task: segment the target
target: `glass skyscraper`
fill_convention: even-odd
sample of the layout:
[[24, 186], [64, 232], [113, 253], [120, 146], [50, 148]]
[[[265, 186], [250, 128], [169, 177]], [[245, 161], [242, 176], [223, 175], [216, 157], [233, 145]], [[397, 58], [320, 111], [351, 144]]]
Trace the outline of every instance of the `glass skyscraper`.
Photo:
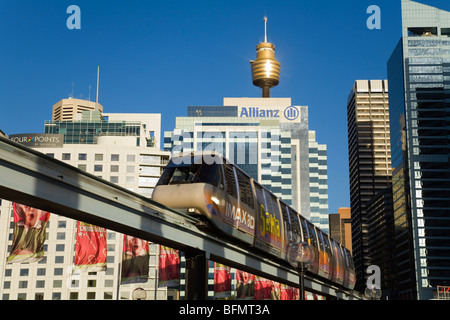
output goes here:
[[436, 293], [437, 286], [450, 286], [450, 149], [449, 145], [450, 131], [450, 13], [439, 9], [408, 0], [402, 0], [402, 36], [388, 62], [389, 95], [393, 178], [392, 178], [394, 217], [396, 237], [396, 289], [400, 299], [431, 299]]

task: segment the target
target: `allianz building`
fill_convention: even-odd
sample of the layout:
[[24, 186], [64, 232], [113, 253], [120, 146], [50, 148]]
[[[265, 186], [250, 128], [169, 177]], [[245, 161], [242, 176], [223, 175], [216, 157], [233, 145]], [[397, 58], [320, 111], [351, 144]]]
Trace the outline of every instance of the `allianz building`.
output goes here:
[[173, 153], [195, 151], [215, 151], [222, 154], [275, 194], [324, 231], [328, 231], [328, 193], [326, 145], [316, 143], [315, 132], [308, 129], [308, 106], [293, 106], [290, 98], [224, 98], [223, 106], [187, 106], [187, 117], [177, 117], [174, 131], [164, 131], [164, 150]]

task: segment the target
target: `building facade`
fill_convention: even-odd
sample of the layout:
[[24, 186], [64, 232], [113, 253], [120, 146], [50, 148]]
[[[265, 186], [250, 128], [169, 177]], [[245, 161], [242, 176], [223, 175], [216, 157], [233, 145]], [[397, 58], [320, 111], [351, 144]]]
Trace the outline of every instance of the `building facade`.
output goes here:
[[408, 0], [402, 0], [402, 35], [388, 62], [388, 77], [390, 85], [390, 112], [393, 178], [393, 204], [396, 238], [396, 257], [397, 275], [396, 289], [401, 299], [430, 299], [434, 297], [438, 286], [448, 286], [450, 282], [450, 238], [449, 234], [450, 226], [450, 168], [449, 164], [450, 110], [450, 13], [436, 8]]
[[368, 232], [369, 220], [367, 205], [372, 198], [379, 192], [390, 186], [392, 173], [391, 160], [388, 84], [386, 80], [356, 80], [350, 92], [347, 105], [348, 127], [349, 170], [350, 192], [350, 200], [352, 216], [352, 245], [357, 278], [357, 289], [364, 290], [365, 286], [366, 270], [370, 265], [370, 255], [368, 246], [369, 236]]
[[351, 220], [351, 208], [346, 208], [340, 207], [342, 208], [338, 208], [338, 213], [334, 213], [329, 215], [330, 234], [331, 237], [343, 245], [352, 252], [352, 243]]
[[164, 133], [164, 149], [173, 153], [206, 150], [217, 151], [236, 164], [255, 179], [322, 229], [328, 231], [328, 191], [326, 146], [317, 143], [314, 132], [308, 131], [308, 112], [306, 106], [292, 106], [290, 98], [224, 98], [224, 106], [188, 106], [188, 117], [177, 117], [174, 131]]
[[61, 100], [54, 104], [52, 108], [52, 121], [69, 121], [80, 120], [81, 114], [85, 111], [96, 111], [103, 112], [103, 106], [98, 103], [86, 100], [80, 99], [71, 98]]
[[[45, 257], [37, 263], [7, 263], [7, 256], [11, 250], [14, 228], [11, 202], [2, 199], [0, 209], [0, 282], [0, 296], [2, 300], [87, 300], [132, 299], [133, 291], [137, 288], [142, 288], [146, 291], [147, 299], [178, 299], [178, 291], [158, 286], [158, 267], [159, 245], [149, 243], [149, 270], [148, 279], [145, 283], [121, 284], [121, 268], [124, 240], [124, 235], [107, 229], [107, 267], [105, 271], [93, 272], [74, 272], [74, 256], [77, 227], [77, 221], [65, 217], [55, 212], [50, 213], [50, 219], [46, 231], [46, 238], [44, 246]], [[73, 143], [55, 143], [44, 148], [40, 142], [45, 139], [34, 139], [34, 149], [89, 173], [147, 197], [151, 197], [152, 191], [161, 174], [163, 168], [168, 162], [170, 154], [154, 147], [147, 146], [147, 141], [152, 138], [151, 131], [159, 132], [159, 114], [135, 115], [107, 115], [114, 120], [109, 121], [95, 111], [87, 111], [84, 117], [91, 120], [46, 122], [46, 129], [49, 125], [56, 133], [40, 135], [53, 137], [63, 135], [64, 139]], [[103, 131], [107, 127], [118, 130]], [[78, 130], [68, 130], [78, 126]], [[81, 136], [85, 139], [82, 143]]]

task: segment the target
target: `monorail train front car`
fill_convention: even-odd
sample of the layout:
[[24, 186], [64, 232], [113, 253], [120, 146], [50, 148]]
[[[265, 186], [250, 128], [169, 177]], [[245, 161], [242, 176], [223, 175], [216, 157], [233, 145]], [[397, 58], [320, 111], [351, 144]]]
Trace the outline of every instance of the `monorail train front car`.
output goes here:
[[173, 157], [165, 168], [156, 186], [152, 196], [153, 200], [172, 208], [185, 211], [192, 215], [197, 215], [225, 234], [248, 246], [252, 246], [264, 252], [280, 259], [287, 260], [287, 252], [289, 244], [300, 241], [305, 241], [313, 248], [315, 258], [309, 269], [312, 273], [352, 290], [356, 280], [352, 258], [349, 251], [311, 223], [232, 163], [217, 153], [193, 152], [178, 155]]

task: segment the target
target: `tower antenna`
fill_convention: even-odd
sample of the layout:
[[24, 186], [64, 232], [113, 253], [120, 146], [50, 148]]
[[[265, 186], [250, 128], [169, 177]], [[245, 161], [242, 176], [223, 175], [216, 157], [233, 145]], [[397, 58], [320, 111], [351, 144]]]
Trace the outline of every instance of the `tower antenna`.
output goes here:
[[267, 16], [264, 16], [265, 28], [265, 39], [264, 37], [265, 41], [263, 41], [267, 43], [267, 19], [268, 21]]
[[99, 67], [98, 65], [97, 78], [97, 83], [96, 98], [96, 106], [98, 105], [98, 101], [99, 85]]

